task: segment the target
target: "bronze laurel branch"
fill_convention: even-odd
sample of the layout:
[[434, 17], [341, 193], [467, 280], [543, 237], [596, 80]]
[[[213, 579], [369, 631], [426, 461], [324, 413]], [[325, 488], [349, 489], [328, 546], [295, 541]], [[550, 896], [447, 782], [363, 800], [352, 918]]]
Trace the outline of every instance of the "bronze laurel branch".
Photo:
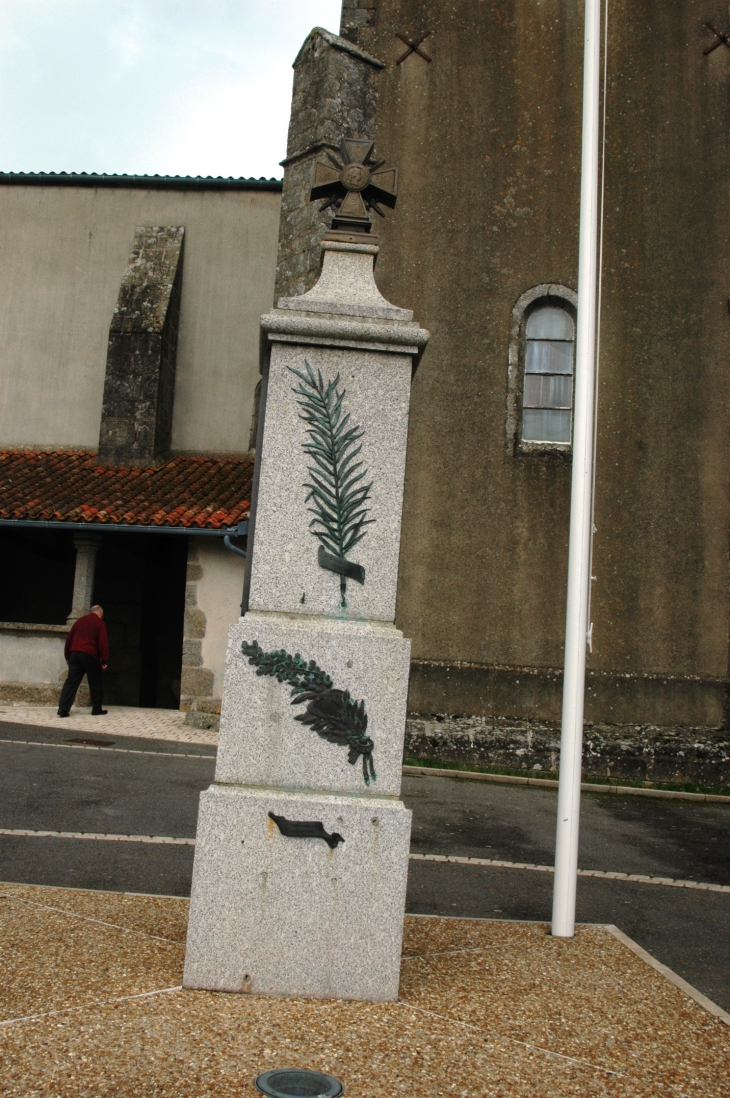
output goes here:
[[331, 679], [313, 660], [305, 661], [298, 653], [293, 656], [282, 649], [265, 653], [256, 640], [251, 643], [242, 642], [242, 651], [259, 676], [269, 675], [291, 686], [292, 705], [307, 703], [306, 712], [296, 715], [295, 719], [311, 727], [322, 738], [331, 743], [348, 747], [348, 762], [353, 766], [361, 756], [365, 785], [376, 779], [373, 760], [374, 742], [366, 734], [368, 720], [363, 701], [355, 702], [347, 691], [335, 689]]

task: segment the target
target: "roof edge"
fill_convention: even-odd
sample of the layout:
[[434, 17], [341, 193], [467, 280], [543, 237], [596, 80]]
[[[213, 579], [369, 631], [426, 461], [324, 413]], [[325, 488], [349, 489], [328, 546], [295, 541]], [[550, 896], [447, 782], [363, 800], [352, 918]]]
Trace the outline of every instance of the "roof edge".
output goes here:
[[241, 526], [249, 521], [248, 517], [237, 521], [232, 525], [219, 527], [201, 526], [188, 526], [165, 524], [129, 524], [109, 522], [89, 521], [74, 522], [62, 520], [10, 519], [0, 518], [0, 527], [35, 528], [92, 532], [155, 533], [200, 536], [212, 536], [222, 538], [228, 536], [243, 536], [244, 531], [239, 530]]
[[[163, 460], [156, 462], [152, 461], [139, 465], [106, 465], [100, 462], [97, 468], [119, 472], [125, 470], [132, 472], [158, 471], [180, 459], [195, 461], [253, 463], [254, 458], [251, 451], [203, 452], [176, 451]], [[96, 458], [98, 453], [97, 448], [76, 447], [56, 445], [37, 446], [33, 445], [0, 445], [0, 460], [9, 455], [29, 455], [70, 456]]]
[[198, 177], [147, 175], [112, 175], [92, 173], [16, 173], [0, 172], [0, 185], [51, 186], [167, 190], [206, 190], [267, 191], [282, 192], [283, 181], [272, 178]]
[[386, 65], [372, 55], [361, 49], [348, 40], [332, 33], [321, 27], [315, 27], [308, 35], [294, 61], [292, 67], [297, 66], [308, 43], [316, 36], [323, 38], [331, 47], [350, 54], [356, 58], [369, 64], [378, 69], [384, 69]]

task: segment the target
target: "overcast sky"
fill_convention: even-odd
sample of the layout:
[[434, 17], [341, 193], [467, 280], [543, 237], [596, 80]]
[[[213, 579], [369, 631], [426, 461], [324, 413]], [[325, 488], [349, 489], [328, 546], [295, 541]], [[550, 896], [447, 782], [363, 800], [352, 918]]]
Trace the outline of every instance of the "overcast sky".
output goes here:
[[146, 174], [281, 176], [279, 161], [285, 156], [293, 61], [311, 27], [339, 28], [340, 0], [0, 0], [0, 171], [25, 172], [53, 171]]

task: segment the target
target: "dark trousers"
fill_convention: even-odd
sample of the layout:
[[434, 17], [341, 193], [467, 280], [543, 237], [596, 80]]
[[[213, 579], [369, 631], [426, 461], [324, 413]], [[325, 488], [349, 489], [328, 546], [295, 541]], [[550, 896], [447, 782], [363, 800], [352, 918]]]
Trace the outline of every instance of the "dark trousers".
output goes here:
[[102, 708], [102, 672], [100, 660], [86, 653], [72, 651], [70, 655], [68, 674], [67, 678], [63, 686], [59, 702], [59, 711], [68, 712], [73, 704], [78, 689], [85, 674], [86, 675], [92, 702], [92, 712], [99, 712]]

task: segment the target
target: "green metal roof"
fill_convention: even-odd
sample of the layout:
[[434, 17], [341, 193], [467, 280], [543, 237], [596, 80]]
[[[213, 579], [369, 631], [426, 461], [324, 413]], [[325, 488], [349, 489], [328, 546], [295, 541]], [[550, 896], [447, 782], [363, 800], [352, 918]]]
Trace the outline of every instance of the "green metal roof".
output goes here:
[[149, 189], [172, 190], [238, 190], [243, 191], [256, 190], [281, 192], [283, 181], [272, 178], [248, 178], [200, 176], [125, 175], [86, 173], [0, 173], [0, 185], [19, 185]]

